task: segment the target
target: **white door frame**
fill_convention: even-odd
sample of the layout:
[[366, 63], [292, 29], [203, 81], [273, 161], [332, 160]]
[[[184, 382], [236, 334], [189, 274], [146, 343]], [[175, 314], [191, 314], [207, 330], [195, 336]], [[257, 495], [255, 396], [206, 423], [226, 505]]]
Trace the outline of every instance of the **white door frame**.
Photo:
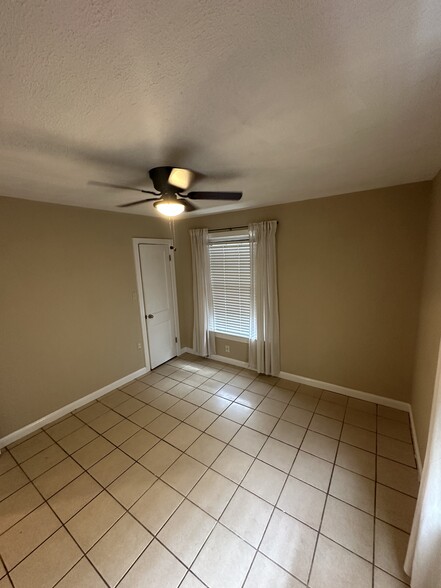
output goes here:
[[151, 365], [145, 315], [146, 317], [141, 274], [141, 266], [138, 246], [141, 244], [154, 245], [169, 245], [169, 253], [171, 260], [171, 284], [173, 300], [173, 304], [175, 319], [175, 335], [177, 339], [176, 346], [176, 355], [179, 355], [180, 345], [180, 341], [179, 320], [177, 298], [176, 279], [175, 271], [174, 250], [173, 241], [170, 239], [162, 239], [132, 238], [135, 263], [135, 268], [138, 294], [138, 298], [141, 326], [142, 335], [145, 359], [145, 364], [147, 371], [151, 371]]

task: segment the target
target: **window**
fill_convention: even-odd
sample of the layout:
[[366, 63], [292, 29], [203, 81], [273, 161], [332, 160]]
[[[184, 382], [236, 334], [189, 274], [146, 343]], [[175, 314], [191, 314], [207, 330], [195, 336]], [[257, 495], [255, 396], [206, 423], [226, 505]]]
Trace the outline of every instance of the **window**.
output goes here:
[[217, 333], [231, 335], [248, 339], [250, 334], [250, 246], [248, 233], [242, 232], [235, 232], [230, 234], [221, 233], [210, 235], [209, 246], [210, 271], [212, 288], [213, 304], [212, 329]]

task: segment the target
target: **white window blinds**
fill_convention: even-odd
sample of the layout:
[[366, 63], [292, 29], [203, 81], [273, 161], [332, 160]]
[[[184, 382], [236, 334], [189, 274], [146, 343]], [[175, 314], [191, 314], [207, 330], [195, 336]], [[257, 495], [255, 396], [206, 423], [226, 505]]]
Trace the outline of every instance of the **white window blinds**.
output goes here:
[[210, 238], [209, 249], [210, 269], [213, 300], [213, 312], [212, 323], [214, 331], [218, 333], [227, 334], [249, 338], [250, 330], [250, 244], [247, 236], [243, 235], [239, 237], [232, 237]]

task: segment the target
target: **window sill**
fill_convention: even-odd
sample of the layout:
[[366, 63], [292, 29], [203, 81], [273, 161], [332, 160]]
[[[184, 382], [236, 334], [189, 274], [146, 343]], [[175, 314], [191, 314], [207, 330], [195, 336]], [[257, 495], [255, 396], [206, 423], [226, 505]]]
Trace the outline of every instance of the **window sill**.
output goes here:
[[249, 338], [241, 336], [230, 334], [215, 332], [213, 332], [216, 338], [217, 338], [240, 342], [247, 343], [249, 342]]

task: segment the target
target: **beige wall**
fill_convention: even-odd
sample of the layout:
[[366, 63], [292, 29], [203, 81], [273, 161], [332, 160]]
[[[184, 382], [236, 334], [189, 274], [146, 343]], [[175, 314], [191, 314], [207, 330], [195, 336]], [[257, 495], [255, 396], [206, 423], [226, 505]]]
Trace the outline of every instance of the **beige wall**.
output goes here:
[[0, 437], [9, 433], [144, 366], [144, 353], [136, 348], [142, 340], [137, 299], [132, 296], [137, 290], [131, 237], [169, 237], [167, 222], [158, 219], [46, 204], [0, 197], [0, 314]]
[[252, 221], [278, 219], [278, 257], [281, 363], [283, 371], [405, 401], [410, 400], [419, 304], [422, 277], [430, 182], [414, 184], [218, 215], [180, 219], [177, 225], [177, 276], [182, 346], [192, 347], [192, 281], [188, 229], [199, 227], [217, 228], [245, 225]]
[[422, 458], [425, 454], [428, 434], [438, 355], [441, 333], [441, 171], [434, 182], [431, 197], [431, 203], [427, 247], [426, 264], [425, 268], [416, 358], [414, 384], [412, 394], [412, 405], [418, 439]]

